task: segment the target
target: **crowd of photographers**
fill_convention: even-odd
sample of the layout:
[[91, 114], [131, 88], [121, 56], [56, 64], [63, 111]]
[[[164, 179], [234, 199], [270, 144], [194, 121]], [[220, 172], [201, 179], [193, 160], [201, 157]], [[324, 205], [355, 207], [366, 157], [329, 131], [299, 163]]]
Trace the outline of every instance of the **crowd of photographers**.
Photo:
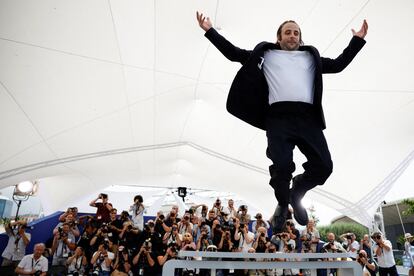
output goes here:
[[[235, 208], [233, 200], [229, 200], [227, 206], [223, 206], [218, 198], [210, 209], [205, 205], [196, 205], [185, 211], [184, 215], [180, 218], [178, 207], [174, 206], [165, 214], [159, 211], [154, 220], [149, 220], [144, 224], [144, 208], [142, 196], [136, 196], [130, 210], [119, 212], [108, 200], [108, 195], [100, 194], [97, 198], [90, 202], [90, 206], [97, 207], [96, 216], [79, 216], [77, 208], [70, 208], [59, 217], [59, 222], [53, 230], [53, 238], [50, 244], [36, 244], [34, 254], [24, 256], [25, 248], [30, 241], [30, 234], [25, 232], [26, 223], [20, 221], [14, 222], [6, 228], [9, 238], [9, 243], [3, 254], [3, 266], [16, 266], [15, 272], [21, 275], [55, 275], [97, 275], [101, 276], [150, 275], [161, 275], [163, 266], [168, 260], [176, 259], [179, 251], [202, 251], [266, 253], [281, 252], [287, 253], [294, 252], [314, 253], [319, 252], [348, 252], [350, 257], [360, 263], [364, 270], [364, 275], [374, 275], [379, 268], [372, 262], [370, 237], [367, 235], [358, 243], [354, 234], [346, 233], [341, 236], [342, 243], [338, 242], [333, 232], [328, 234], [326, 242], [321, 242], [319, 234], [312, 218], [304, 230], [299, 231], [292, 220], [287, 221], [283, 232], [271, 235], [271, 227], [260, 213], [256, 214], [253, 222], [248, 212], [248, 208], [245, 204]], [[373, 251], [378, 257], [378, 263], [384, 267], [390, 275], [396, 275], [395, 263], [392, 255], [391, 242], [383, 240], [380, 233], [373, 234], [375, 245]], [[271, 270], [238, 271], [218, 270], [218, 275], [298, 275], [300, 271], [293, 269], [286, 270], [275, 269]], [[192, 271], [182, 268], [175, 275], [210, 275], [206, 270]], [[43, 258], [49, 257], [49, 269]], [[336, 275], [336, 270], [332, 270], [327, 272]], [[31, 258], [31, 262], [23, 258]], [[283, 259], [273, 259], [278, 262]], [[307, 274], [307, 270], [301, 272]]]

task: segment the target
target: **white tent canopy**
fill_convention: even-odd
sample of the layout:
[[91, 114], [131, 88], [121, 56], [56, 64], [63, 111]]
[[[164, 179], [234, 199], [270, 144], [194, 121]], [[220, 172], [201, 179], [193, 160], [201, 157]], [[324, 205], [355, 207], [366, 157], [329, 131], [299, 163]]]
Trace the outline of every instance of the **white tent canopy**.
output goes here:
[[[413, 196], [412, 177], [399, 177], [406, 174], [413, 176], [414, 124], [414, 80], [412, 76], [414, 55], [411, 49], [414, 1], [339, 1], [335, 0], [313, 1], [199, 1], [137, 0], [110, 1], [0, 0], [0, 189], [27, 179], [40, 179], [42, 198], [51, 198], [44, 205], [46, 210], [63, 209], [83, 196], [112, 185], [176, 187], [180, 186], [234, 192], [270, 213], [276, 204], [266, 171], [271, 162], [265, 157], [266, 141], [265, 133], [231, 116], [225, 109], [226, 94], [239, 65], [228, 61], [205, 39], [195, 20], [195, 11], [200, 10], [210, 16], [217, 29], [238, 47], [251, 49], [260, 41], [275, 41], [276, 28], [286, 19], [295, 19], [301, 26], [305, 43], [315, 45], [323, 56], [337, 57], [351, 38], [351, 28], [359, 29], [364, 18], [368, 19], [369, 27], [366, 45], [347, 69], [340, 74], [324, 76], [324, 106], [327, 123], [326, 135], [334, 162], [334, 172], [325, 185], [308, 195], [366, 224], [372, 212], [393, 186], [402, 192], [401, 197]], [[304, 160], [299, 152], [295, 152], [298, 171]]]

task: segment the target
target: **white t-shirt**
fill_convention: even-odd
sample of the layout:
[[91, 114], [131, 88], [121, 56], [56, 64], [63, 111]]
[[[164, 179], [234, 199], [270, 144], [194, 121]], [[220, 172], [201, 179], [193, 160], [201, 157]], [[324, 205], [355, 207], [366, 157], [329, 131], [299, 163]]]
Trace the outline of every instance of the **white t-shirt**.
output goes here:
[[[110, 271], [110, 267], [107, 266], [104, 260], [100, 265], [101, 265], [102, 272], [103, 271]], [[111, 260], [115, 259], [114, 258], [114, 253], [113, 253], [109, 251], [107, 251], [108, 257]], [[93, 258], [96, 254], [100, 254], [102, 252], [96, 251], [93, 255]], [[99, 256], [98, 259], [96, 263], [95, 264], [96, 266], [99, 262]]]
[[[238, 234], [240, 238], [239, 241], [239, 248], [241, 248], [241, 251], [244, 252], [248, 252], [249, 249], [252, 248], [253, 243], [254, 239], [254, 234], [252, 232], [248, 231], [248, 233], [243, 235], [242, 234], [241, 232]], [[247, 237], [252, 241], [249, 243], [247, 243], [246, 239], [245, 241], [244, 235], [247, 235]]]
[[296, 51], [274, 50], [265, 51], [263, 70], [269, 89], [269, 104], [276, 102], [286, 101], [303, 102], [312, 104], [314, 95], [313, 91], [315, 64], [313, 57], [308, 51]]
[[[360, 245], [356, 240], [352, 242], [350, 246], [348, 243], [347, 251], [350, 257], [356, 259], [358, 254], [359, 253], [357, 253], [360, 247]], [[353, 249], [357, 249], [353, 252], [351, 250], [351, 246]]]
[[[25, 254], [26, 245], [25, 244], [23, 240], [17, 232], [17, 229], [13, 230], [14, 235], [11, 233], [6, 233], [9, 237], [8, 243], [2, 254], [2, 257], [12, 261], [17, 261], [22, 260]], [[25, 235], [30, 242], [31, 236], [29, 233], [25, 233]], [[19, 240], [17, 246], [16, 246], [15, 242], [17, 238]]]
[[26, 272], [30, 272], [34, 269], [37, 271], [47, 272], [48, 270], [48, 259], [43, 256], [39, 256], [41, 257], [37, 260], [34, 259], [33, 254], [31, 254], [23, 257], [23, 258], [18, 265], [18, 267], [23, 269]]
[[143, 204], [139, 205], [135, 204], [130, 207], [130, 209], [131, 215], [134, 226], [138, 228], [141, 231], [143, 231], [144, 225], [144, 216], [145, 208]]
[[[379, 257], [377, 254], [378, 262], [378, 266], [383, 268], [387, 268], [391, 267], [395, 265], [395, 261], [392, 249], [392, 245], [390, 241], [388, 240], [384, 240], [384, 244], [391, 248], [390, 249], [389, 251], [388, 251], [384, 249], [381, 249], [382, 253]], [[375, 244], [372, 249], [375, 253], [379, 245]]]

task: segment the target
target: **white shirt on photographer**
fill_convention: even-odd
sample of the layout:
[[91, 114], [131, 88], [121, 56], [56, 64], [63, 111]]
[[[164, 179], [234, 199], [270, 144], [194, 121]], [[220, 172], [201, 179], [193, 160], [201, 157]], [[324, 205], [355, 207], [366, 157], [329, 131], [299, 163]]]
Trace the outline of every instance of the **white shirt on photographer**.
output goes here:
[[[2, 254], [2, 257], [7, 259], [11, 261], [17, 261], [22, 260], [25, 254], [26, 245], [25, 244], [23, 238], [22, 239], [18, 233], [17, 229], [12, 229], [13, 233], [11, 232], [6, 234], [10, 237], [9, 238], [8, 243]], [[31, 237], [30, 233], [25, 233], [26, 237], [30, 241]], [[18, 238], [18, 242], [17, 247], [15, 243]]]
[[[391, 248], [390, 249], [389, 251], [388, 251], [384, 249], [381, 249], [382, 253], [379, 257], [377, 254], [378, 262], [378, 266], [384, 268], [389, 268], [394, 266], [395, 265], [395, 261], [392, 249], [392, 245], [390, 241], [388, 240], [384, 240], [384, 244]], [[372, 249], [375, 253], [379, 245], [376, 244], [375, 243]]]
[[[110, 271], [110, 267], [107, 266], [104, 260], [100, 265], [103, 272], [104, 271]], [[114, 258], [114, 253], [108, 251], [107, 254], [108, 254], [108, 258], [111, 260], [115, 259]], [[101, 254], [101, 252], [97, 251], [93, 254], [93, 258], [96, 254]], [[98, 263], [98, 259], [96, 263], [97, 265]]]
[[34, 270], [38, 271], [47, 272], [48, 270], [48, 259], [43, 256], [41, 256], [38, 260], [34, 260], [33, 255], [34, 254], [30, 254], [23, 257], [23, 258], [18, 265], [18, 267], [22, 269], [26, 272], [30, 272]]

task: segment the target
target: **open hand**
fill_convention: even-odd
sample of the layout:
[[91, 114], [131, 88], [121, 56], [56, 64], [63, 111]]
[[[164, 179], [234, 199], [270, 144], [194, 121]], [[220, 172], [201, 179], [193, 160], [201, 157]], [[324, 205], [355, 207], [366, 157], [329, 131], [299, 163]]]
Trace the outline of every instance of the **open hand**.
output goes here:
[[211, 22], [209, 17], [206, 17], [202, 14], [204, 13], [199, 13], [197, 10], [196, 14], [197, 20], [199, 24], [199, 25], [204, 31], [208, 31], [211, 27], [212, 29], [212, 22]]
[[368, 24], [366, 20], [364, 19], [363, 23], [360, 30], [357, 32], [353, 29], [351, 29], [352, 32], [354, 36], [357, 36], [363, 39], [366, 35], [368, 30]]

